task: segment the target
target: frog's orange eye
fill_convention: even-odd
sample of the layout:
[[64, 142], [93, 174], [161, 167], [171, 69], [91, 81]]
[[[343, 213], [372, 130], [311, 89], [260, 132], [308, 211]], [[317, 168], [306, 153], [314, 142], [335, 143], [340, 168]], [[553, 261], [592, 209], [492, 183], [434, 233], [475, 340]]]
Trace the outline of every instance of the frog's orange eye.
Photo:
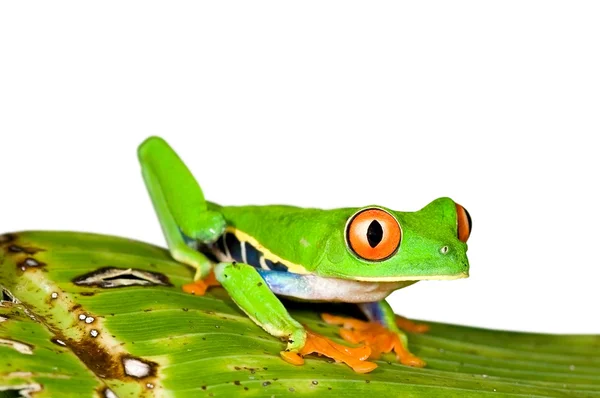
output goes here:
[[457, 219], [457, 235], [459, 240], [463, 242], [467, 242], [471, 232], [472, 228], [472, 223], [471, 218], [467, 210], [460, 205], [456, 203]]
[[361, 211], [354, 215], [349, 221], [346, 227], [346, 235], [347, 241], [352, 251], [357, 255], [365, 260], [376, 261], [384, 260], [394, 254], [400, 245], [402, 233], [400, 226], [394, 217], [386, 211], [378, 208], [370, 208]]

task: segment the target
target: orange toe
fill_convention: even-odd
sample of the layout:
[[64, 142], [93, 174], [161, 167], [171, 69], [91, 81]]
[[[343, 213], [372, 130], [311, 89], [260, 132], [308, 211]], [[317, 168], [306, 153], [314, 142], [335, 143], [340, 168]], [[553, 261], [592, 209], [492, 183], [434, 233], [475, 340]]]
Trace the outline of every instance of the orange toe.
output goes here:
[[182, 285], [182, 290], [187, 293], [201, 296], [205, 294], [208, 288], [215, 286], [220, 286], [220, 283], [216, 279], [214, 272], [211, 271], [209, 275], [203, 280], [198, 280], [188, 284]]
[[377, 322], [370, 322], [359, 320], [352, 318], [341, 317], [328, 314], [322, 314], [322, 318], [326, 323], [343, 326], [340, 330], [340, 336], [345, 340], [354, 344], [363, 343], [372, 350], [369, 358], [374, 359], [378, 359], [383, 353], [395, 352], [398, 361], [404, 365], [416, 367], [423, 367], [427, 364], [422, 360], [411, 353], [403, 346], [397, 333], [389, 330], [381, 324]]
[[413, 333], [423, 333], [428, 332], [430, 328], [429, 325], [414, 322], [402, 316], [396, 315], [396, 325], [401, 329], [408, 332]]
[[302, 365], [304, 364], [304, 360], [302, 356], [295, 352], [287, 351], [281, 351], [280, 354], [282, 358], [283, 359], [287, 362], [294, 365]]
[[348, 365], [357, 373], [367, 373], [375, 369], [378, 366], [372, 362], [365, 361], [369, 356], [371, 352], [370, 347], [364, 346], [355, 348], [349, 347], [336, 343], [325, 337], [317, 334], [307, 329], [307, 339], [305, 345], [298, 353], [285, 351], [280, 353], [284, 360], [295, 365], [300, 365], [304, 363], [303, 356], [314, 353], [332, 358], [337, 362], [342, 362]]

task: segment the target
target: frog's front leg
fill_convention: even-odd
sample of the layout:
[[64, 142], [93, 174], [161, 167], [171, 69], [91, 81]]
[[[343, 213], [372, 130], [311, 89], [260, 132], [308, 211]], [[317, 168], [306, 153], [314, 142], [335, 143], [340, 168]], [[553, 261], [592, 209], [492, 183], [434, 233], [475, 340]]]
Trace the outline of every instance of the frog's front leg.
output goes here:
[[169, 145], [162, 139], [158, 137], [150, 137], [139, 146], [138, 155], [146, 185], [168, 245], [169, 250], [174, 259], [190, 266], [196, 270], [194, 279], [195, 283], [184, 286], [184, 290], [197, 294], [203, 294], [207, 287], [213, 285], [217, 282], [211, 276], [212, 263], [202, 254], [187, 245], [184, 236], [205, 243], [213, 242], [223, 233], [225, 226], [225, 221], [222, 214], [207, 210], [207, 205], [200, 187], [189, 170]]
[[423, 367], [427, 364], [421, 359], [412, 354], [408, 349], [407, 335], [398, 328], [396, 317], [391, 307], [385, 300], [375, 302], [358, 304], [369, 320], [368, 322], [352, 318], [341, 317], [328, 314], [321, 314], [324, 321], [330, 324], [341, 325], [340, 334], [346, 341], [353, 343], [364, 343], [371, 348], [372, 352], [370, 357], [377, 360], [383, 353], [394, 352], [397, 358], [402, 364], [415, 367]]
[[[258, 325], [271, 335], [278, 337], [287, 342], [286, 350], [279, 353], [284, 360], [295, 365], [300, 365], [304, 363], [303, 356], [311, 353], [315, 353], [329, 357], [337, 361], [346, 363], [357, 372], [362, 373], [369, 372], [377, 367], [373, 362], [364, 361], [369, 357], [371, 350], [367, 347], [350, 348], [336, 343], [305, 328], [291, 317], [283, 305], [271, 290], [266, 281], [254, 267], [241, 263], [220, 263], [215, 268], [215, 275], [217, 279], [228, 292], [235, 303]], [[277, 274], [289, 279], [294, 274], [272, 271], [272, 280], [276, 279]]]

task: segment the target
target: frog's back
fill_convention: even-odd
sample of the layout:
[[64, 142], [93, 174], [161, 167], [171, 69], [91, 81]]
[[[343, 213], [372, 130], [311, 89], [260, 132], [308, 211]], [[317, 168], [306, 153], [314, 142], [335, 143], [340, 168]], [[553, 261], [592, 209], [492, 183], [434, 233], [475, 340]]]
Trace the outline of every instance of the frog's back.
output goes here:
[[280, 205], [258, 206], [220, 206], [209, 202], [209, 208], [223, 213], [227, 223], [226, 232], [213, 244], [206, 248], [218, 261], [235, 261], [245, 263], [260, 269], [305, 274], [309, 274], [316, 266], [324, 251], [328, 236], [332, 233], [342, 233], [345, 222], [355, 209], [342, 209], [328, 210]]

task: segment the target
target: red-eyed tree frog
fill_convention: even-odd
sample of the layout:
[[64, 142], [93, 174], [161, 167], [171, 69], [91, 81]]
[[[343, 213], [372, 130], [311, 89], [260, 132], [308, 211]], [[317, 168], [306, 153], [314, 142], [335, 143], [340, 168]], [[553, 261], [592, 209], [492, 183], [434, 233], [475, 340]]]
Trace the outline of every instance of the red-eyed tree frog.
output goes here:
[[[392, 292], [421, 280], [449, 280], [468, 277], [467, 243], [472, 227], [471, 218], [465, 208], [448, 198], [438, 198], [417, 212], [400, 212], [378, 205], [327, 210], [279, 205], [251, 206], [222, 206], [206, 201], [203, 192], [190, 171], [169, 145], [162, 138], [150, 137], [137, 148], [143, 177], [172, 256], [175, 260], [195, 269], [194, 281], [182, 287], [186, 292], [201, 295], [211, 286], [221, 284], [238, 306], [258, 325], [270, 334], [284, 340], [288, 346], [280, 353], [284, 360], [295, 365], [303, 364], [305, 355], [316, 353], [347, 364], [356, 372], [364, 373], [372, 371], [377, 365], [367, 359], [377, 359], [382, 353], [393, 352], [402, 364], [419, 367], [425, 366], [424, 361], [410, 353], [403, 330], [423, 333], [428, 327], [395, 315], [385, 298]], [[368, 321], [323, 314], [325, 322], [341, 325], [340, 334], [347, 342], [364, 344], [357, 348], [346, 347], [307, 329], [291, 317], [277, 296], [306, 301], [357, 303]]]

